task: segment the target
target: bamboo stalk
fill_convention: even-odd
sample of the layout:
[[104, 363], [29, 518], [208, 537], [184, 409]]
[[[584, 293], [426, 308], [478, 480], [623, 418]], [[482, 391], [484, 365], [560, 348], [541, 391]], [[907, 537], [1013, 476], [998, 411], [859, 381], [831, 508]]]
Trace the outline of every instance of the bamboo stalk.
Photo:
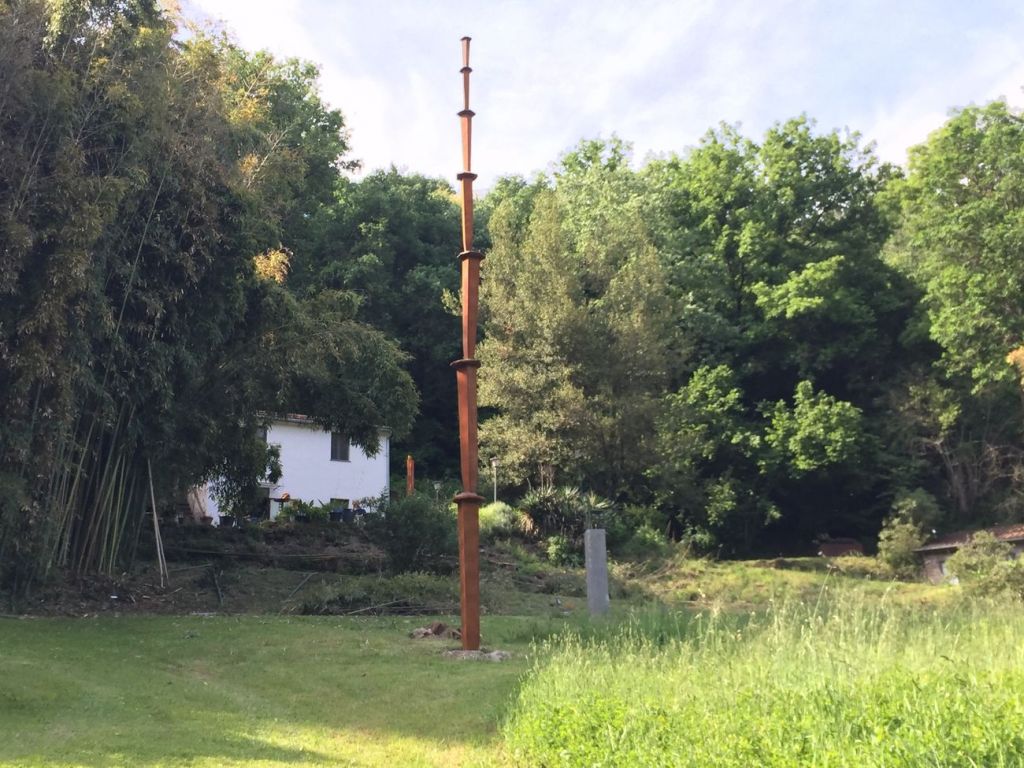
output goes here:
[[160, 573], [161, 587], [162, 589], [169, 580], [169, 576], [163, 547], [155, 498], [151, 461], [147, 457], [147, 467], [149, 483], [150, 499], [152, 507], [152, 515], [158, 562]]

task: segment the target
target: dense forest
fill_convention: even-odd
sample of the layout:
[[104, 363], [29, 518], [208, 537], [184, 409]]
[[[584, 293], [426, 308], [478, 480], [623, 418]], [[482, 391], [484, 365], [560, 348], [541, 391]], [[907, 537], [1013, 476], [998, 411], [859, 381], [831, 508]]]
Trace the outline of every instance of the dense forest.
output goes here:
[[[859, 135], [821, 130], [807, 116], [780, 122], [758, 138], [721, 125], [684, 153], [636, 164], [623, 140], [583, 141], [538, 177], [500, 179], [476, 207], [486, 253], [481, 322], [481, 457], [498, 457], [505, 496], [571, 485], [603, 496], [623, 512], [705, 549], [731, 555], [804, 550], [822, 534], [873, 540], [898, 525], [914, 533], [1024, 519], [1024, 117], [999, 101], [959, 110], [911, 152], [907, 170], [880, 162]], [[314, 64], [241, 50], [229, 37], [193, 26], [146, 0], [0, 0], [0, 580], [18, 585], [60, 569], [111, 572], [137, 542], [152, 480], [162, 500], [215, 476], [239, 504], [275, 459], [256, 433], [269, 412], [301, 412], [373, 449], [383, 426], [429, 478], [456, 474], [453, 358], [458, 357], [458, 201], [449, 181], [384, 169], [354, 180], [343, 113], [320, 98]]]

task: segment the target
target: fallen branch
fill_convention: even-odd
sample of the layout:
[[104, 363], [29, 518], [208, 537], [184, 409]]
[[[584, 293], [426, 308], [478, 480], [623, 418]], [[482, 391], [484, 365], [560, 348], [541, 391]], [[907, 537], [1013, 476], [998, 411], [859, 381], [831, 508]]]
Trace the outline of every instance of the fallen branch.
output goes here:
[[202, 568], [208, 568], [214, 565], [211, 563], [203, 563], [205, 564], [195, 565], [171, 569], [168, 573], [177, 573], [190, 570]]
[[223, 607], [223, 593], [219, 581], [216, 569], [214, 567], [211, 571], [216, 589], [219, 603], [219, 607]]
[[294, 590], [287, 596], [283, 602], [287, 603], [315, 574], [317, 572], [309, 572]]
[[406, 603], [410, 602], [409, 598], [403, 598], [401, 599], [395, 600], [385, 603], [369, 606], [341, 614], [346, 616], [353, 615], [381, 608], [383, 608], [402, 603]]

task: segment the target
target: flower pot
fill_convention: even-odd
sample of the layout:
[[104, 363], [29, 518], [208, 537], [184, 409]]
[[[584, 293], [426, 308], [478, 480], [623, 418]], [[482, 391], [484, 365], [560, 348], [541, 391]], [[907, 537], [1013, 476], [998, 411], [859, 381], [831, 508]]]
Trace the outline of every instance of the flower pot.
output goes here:
[[236, 522], [235, 516], [231, 515], [221, 515], [219, 519], [219, 526], [223, 528], [231, 528], [235, 526]]

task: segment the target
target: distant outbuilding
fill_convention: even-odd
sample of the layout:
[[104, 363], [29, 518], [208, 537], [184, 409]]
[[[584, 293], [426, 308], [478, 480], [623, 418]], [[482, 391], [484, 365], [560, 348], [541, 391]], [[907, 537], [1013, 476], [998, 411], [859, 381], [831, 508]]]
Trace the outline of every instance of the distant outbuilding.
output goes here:
[[862, 543], [855, 539], [842, 537], [840, 538], [829, 538], [820, 540], [818, 543], [819, 550], [818, 555], [822, 557], [837, 557], [851, 555], [864, 555], [864, 549]]
[[983, 530], [998, 540], [1012, 545], [1014, 557], [1018, 557], [1024, 550], [1024, 524], [1011, 524], [976, 530], [963, 530], [941, 536], [915, 550], [923, 559], [926, 578], [933, 583], [941, 583], [946, 577], [946, 562], [959, 548], [968, 543], [975, 534]]

